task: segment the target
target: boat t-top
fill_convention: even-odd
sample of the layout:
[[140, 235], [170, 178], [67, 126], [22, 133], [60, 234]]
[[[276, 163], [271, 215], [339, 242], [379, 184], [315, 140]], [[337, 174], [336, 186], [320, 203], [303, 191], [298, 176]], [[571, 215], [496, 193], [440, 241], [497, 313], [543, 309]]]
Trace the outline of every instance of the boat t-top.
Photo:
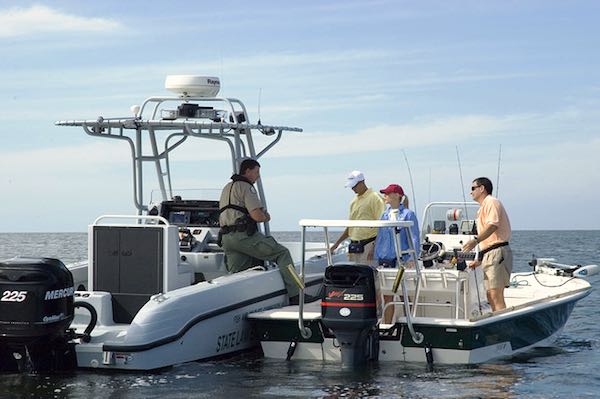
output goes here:
[[[80, 127], [91, 137], [122, 141], [129, 147], [132, 159], [133, 201], [137, 212], [132, 215], [101, 215], [88, 226], [88, 261], [65, 266], [59, 260], [16, 258], [0, 263], [0, 291], [8, 296], [0, 304], [0, 369], [49, 369], [73, 367], [138, 370], [155, 369], [185, 362], [229, 354], [257, 345], [246, 318], [249, 313], [284, 306], [288, 301], [280, 274], [273, 265], [261, 265], [236, 274], [227, 274], [222, 247], [217, 243], [219, 209], [218, 194], [210, 198], [189, 198], [175, 190], [172, 183], [170, 156], [176, 149], [193, 140], [222, 141], [231, 159], [231, 173], [237, 173], [241, 161], [248, 157], [259, 159], [277, 144], [284, 134], [302, 132], [300, 128], [275, 125], [252, 124], [244, 104], [239, 99], [218, 97], [220, 82], [218, 78], [188, 75], [171, 75], [166, 78], [165, 87], [175, 95], [150, 97], [139, 106], [131, 106], [132, 116], [124, 118], [99, 117], [91, 120], [67, 120], [55, 122], [58, 127]], [[147, 203], [144, 196], [145, 165], [155, 170], [160, 198]], [[315, 257], [312, 274], [305, 276], [307, 289], [317, 292], [322, 281], [324, 258]], [[256, 183], [257, 192], [266, 208], [266, 199], [262, 183], [259, 179]], [[255, 147], [254, 136], [258, 134], [268, 139], [262, 148]], [[299, 243], [289, 245], [292, 256], [299, 260]], [[264, 232], [269, 234], [269, 224], [264, 223]]]

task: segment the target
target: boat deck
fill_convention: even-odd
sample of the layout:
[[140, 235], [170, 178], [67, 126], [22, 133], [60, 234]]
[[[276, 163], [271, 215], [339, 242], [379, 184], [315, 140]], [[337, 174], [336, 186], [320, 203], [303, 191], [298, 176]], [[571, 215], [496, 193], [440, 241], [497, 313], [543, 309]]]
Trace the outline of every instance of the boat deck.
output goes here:
[[[422, 287], [414, 321], [418, 323], [446, 323], [454, 325], [474, 323], [494, 316], [522, 310], [542, 302], [551, 304], [553, 300], [558, 301], [574, 296], [586, 296], [591, 286], [585, 280], [573, 278], [565, 283], [564, 278], [545, 274], [521, 273], [513, 274], [511, 280], [513, 284], [505, 290], [506, 309], [492, 313], [484, 295], [480, 297], [481, 301], [481, 312], [476, 295], [466, 295], [460, 291], [461, 287], [470, 290], [466, 284], [470, 273], [453, 271], [446, 271], [437, 274], [437, 281], [433, 278], [434, 272], [427, 271], [423, 274], [426, 287]], [[251, 319], [274, 320], [297, 320], [299, 316], [299, 305], [294, 305], [277, 309], [269, 310], [248, 315]], [[320, 301], [304, 304], [303, 319], [309, 321], [321, 319], [321, 310]], [[402, 321], [403, 315], [402, 298], [397, 295], [395, 297], [396, 311], [396, 321]], [[381, 291], [382, 296], [392, 294], [391, 289], [384, 287]], [[395, 269], [386, 269], [382, 274], [395, 275]], [[442, 280], [444, 274], [447, 284], [444, 288]], [[459, 291], [451, 282], [458, 282]], [[466, 303], [467, 313], [462, 311]], [[458, 318], [457, 313], [456, 299], [458, 299]], [[384, 276], [383, 281], [390, 280]], [[412, 280], [409, 275], [407, 281]]]

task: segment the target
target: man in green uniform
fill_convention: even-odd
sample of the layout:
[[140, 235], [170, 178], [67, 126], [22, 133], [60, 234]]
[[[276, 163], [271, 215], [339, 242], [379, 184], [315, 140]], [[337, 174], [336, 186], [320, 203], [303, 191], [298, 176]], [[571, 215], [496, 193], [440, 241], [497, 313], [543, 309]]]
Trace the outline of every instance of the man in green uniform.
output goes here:
[[219, 222], [221, 227], [222, 241], [222, 246], [225, 252], [227, 269], [231, 273], [236, 273], [247, 269], [255, 265], [256, 259], [272, 261], [277, 263], [291, 302], [297, 302], [298, 289], [288, 268], [293, 262], [289, 250], [275, 241], [273, 237], [265, 235], [258, 231], [257, 223], [270, 221], [270, 215], [263, 207], [262, 203], [253, 185], [260, 178], [260, 165], [255, 159], [247, 159], [241, 162], [239, 174], [235, 174], [231, 177], [232, 181], [223, 188], [220, 199], [220, 215]]

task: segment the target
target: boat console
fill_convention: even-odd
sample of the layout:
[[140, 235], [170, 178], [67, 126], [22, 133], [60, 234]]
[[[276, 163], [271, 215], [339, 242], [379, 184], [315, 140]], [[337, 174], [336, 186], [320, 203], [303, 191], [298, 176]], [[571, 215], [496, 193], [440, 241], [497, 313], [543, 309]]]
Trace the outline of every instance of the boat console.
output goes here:
[[158, 206], [154, 207], [150, 210], [168, 220], [170, 224], [174, 225], [179, 227], [180, 242], [180, 250], [183, 252], [208, 252], [219, 253], [223, 252], [217, 242], [219, 226], [219, 202], [208, 200], [183, 200], [179, 197], [175, 197], [175, 199], [161, 202]]

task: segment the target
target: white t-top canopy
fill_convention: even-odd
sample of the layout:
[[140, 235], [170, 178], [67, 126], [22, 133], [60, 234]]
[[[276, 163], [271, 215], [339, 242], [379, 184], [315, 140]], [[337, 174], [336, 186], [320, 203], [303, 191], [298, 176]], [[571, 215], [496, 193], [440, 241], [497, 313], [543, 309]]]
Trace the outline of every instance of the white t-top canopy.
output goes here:
[[413, 225], [413, 221], [399, 221], [377, 220], [332, 220], [310, 219], [301, 219], [298, 225], [305, 227], [409, 227]]

